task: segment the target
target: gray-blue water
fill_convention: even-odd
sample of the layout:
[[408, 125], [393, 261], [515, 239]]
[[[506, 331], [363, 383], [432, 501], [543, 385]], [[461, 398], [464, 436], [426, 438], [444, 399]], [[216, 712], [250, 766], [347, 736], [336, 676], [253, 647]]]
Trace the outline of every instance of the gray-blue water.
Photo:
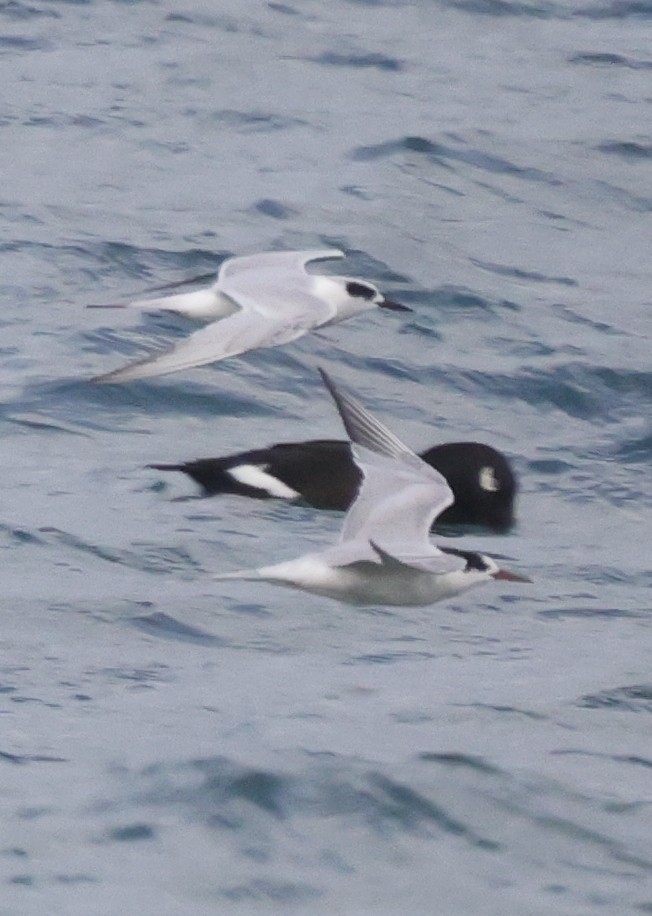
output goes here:
[[[413, 0], [287, 0], [173, 0], [142, 2], [10, 0], [0, 5], [0, 362], [2, 607], [0, 639], [0, 910], [2, 916], [257, 913], [491, 916], [638, 914], [652, 912], [651, 420], [652, 5], [646, 0]], [[341, 518], [295, 506], [193, 498], [192, 484], [143, 469], [146, 463], [215, 455], [283, 440], [342, 435], [334, 407], [315, 376], [321, 363], [414, 447], [474, 437], [506, 451], [522, 478], [518, 528], [509, 538], [469, 535], [457, 544], [501, 554], [534, 585], [494, 584], [429, 609], [352, 609], [324, 599], [250, 583], [216, 583], [209, 573], [291, 557], [334, 542]], [[370, 314], [283, 348], [144, 383], [94, 388], [85, 381], [188, 332], [183, 321], [85, 309], [86, 304], [120, 300], [215, 269], [227, 254], [334, 245], [348, 250], [348, 273], [366, 277], [414, 308], [414, 315]]]

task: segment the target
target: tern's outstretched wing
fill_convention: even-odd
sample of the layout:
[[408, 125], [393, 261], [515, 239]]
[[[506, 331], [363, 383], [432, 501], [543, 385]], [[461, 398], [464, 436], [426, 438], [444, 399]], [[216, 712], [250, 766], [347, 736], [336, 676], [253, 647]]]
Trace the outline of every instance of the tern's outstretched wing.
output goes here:
[[[353, 540], [364, 540], [377, 545], [396, 558], [406, 561], [410, 558], [424, 560], [440, 553], [429, 540], [429, 533], [433, 522], [453, 501], [452, 492], [443, 478], [429, 466], [419, 467], [412, 457], [388, 458], [361, 446], [353, 445], [354, 459], [364, 474], [358, 495], [345, 518], [341, 534], [341, 543]], [[459, 564], [451, 564], [454, 569]]]
[[357, 498], [344, 520], [340, 543], [363, 540], [377, 546], [399, 560], [426, 563], [430, 568], [435, 559], [445, 570], [461, 565], [453, 558], [441, 554], [428, 539], [432, 523], [455, 499], [443, 475], [424, 462], [355, 399], [338, 388], [322, 370], [322, 376], [335, 401], [352, 443], [353, 457], [364, 475]]
[[219, 291], [242, 308], [264, 316], [275, 317], [285, 316], [288, 321], [293, 320], [298, 312], [302, 312], [311, 327], [320, 326], [336, 316], [337, 307], [314, 295], [315, 276], [306, 272], [305, 265], [310, 261], [344, 256], [342, 252], [335, 250], [314, 250], [316, 251], [267, 253], [241, 258], [235, 258], [225, 264], [220, 272], [218, 283]]
[[[241, 310], [196, 332], [179, 344], [109, 373], [94, 377], [91, 381], [98, 383], [117, 383], [161, 375], [196, 367], [238, 355], [249, 350], [287, 343], [328, 322], [336, 313], [337, 307], [312, 294], [312, 276], [304, 272], [305, 264], [312, 260], [343, 256], [342, 252], [335, 250], [269, 253], [231, 259], [222, 266], [218, 280], [219, 291], [238, 305]], [[209, 297], [213, 291], [205, 291]]]
[[[319, 368], [320, 375], [335, 402], [346, 430], [353, 444], [363, 446], [379, 454], [392, 458], [407, 456], [417, 458], [420, 464], [426, 464], [418, 456], [385, 426], [363, 407], [357, 399], [338, 388], [329, 376], [323, 369]], [[435, 472], [445, 484], [446, 482], [442, 476]]]
[[278, 282], [278, 274], [304, 272], [307, 264], [311, 261], [344, 258], [344, 253], [339, 249], [316, 249], [315, 250], [295, 251], [267, 252], [244, 256], [230, 258], [223, 262], [219, 271], [218, 278], [219, 288], [230, 295], [227, 286], [232, 283], [237, 284], [238, 279], [244, 277], [250, 273], [258, 273], [262, 272], [273, 276], [274, 281]]
[[114, 371], [94, 377], [91, 381], [98, 383], [118, 383], [167, 374], [208, 364], [258, 348], [274, 346], [292, 341], [303, 335], [315, 324], [314, 320], [307, 321], [305, 315], [298, 313], [289, 318], [285, 313], [279, 318], [269, 318], [246, 311], [240, 311], [230, 317], [212, 323], [197, 331], [171, 348], [159, 352]]

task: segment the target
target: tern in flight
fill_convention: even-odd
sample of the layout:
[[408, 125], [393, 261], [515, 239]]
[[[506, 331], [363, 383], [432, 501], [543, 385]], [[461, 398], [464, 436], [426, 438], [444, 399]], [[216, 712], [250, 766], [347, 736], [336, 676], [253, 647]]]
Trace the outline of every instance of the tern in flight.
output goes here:
[[310, 262], [344, 257], [344, 253], [336, 249], [271, 252], [227, 259], [220, 267], [216, 282], [208, 288], [161, 298], [131, 302], [128, 306], [146, 311], [166, 311], [210, 323], [172, 347], [149, 355], [124, 367], [92, 378], [94, 383], [119, 383], [181, 371], [222, 360], [255, 349], [280, 345], [297, 339], [308, 332], [346, 319], [376, 307], [404, 311], [412, 310], [387, 298], [370, 282], [355, 278], [307, 273], [306, 266]]
[[411, 606], [428, 605], [493, 580], [531, 581], [498, 566], [494, 560], [483, 554], [446, 547], [437, 547], [428, 539], [432, 523], [455, 499], [444, 477], [414, 453], [354, 398], [340, 390], [324, 371], [319, 371], [335, 402], [352, 444], [352, 455], [362, 474], [362, 482], [356, 499], [345, 517], [339, 543], [326, 550], [260, 568], [216, 575], [216, 579], [253, 579], [311, 592], [352, 604]]

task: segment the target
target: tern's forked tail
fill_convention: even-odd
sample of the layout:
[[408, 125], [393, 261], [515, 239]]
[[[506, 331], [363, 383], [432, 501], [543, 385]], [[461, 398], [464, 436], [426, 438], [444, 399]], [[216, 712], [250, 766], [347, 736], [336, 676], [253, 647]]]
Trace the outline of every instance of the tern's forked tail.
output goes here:
[[212, 579], [217, 580], [227, 580], [231, 579], [236, 580], [244, 580], [253, 581], [260, 580], [264, 578], [257, 569], [246, 569], [212, 575]]

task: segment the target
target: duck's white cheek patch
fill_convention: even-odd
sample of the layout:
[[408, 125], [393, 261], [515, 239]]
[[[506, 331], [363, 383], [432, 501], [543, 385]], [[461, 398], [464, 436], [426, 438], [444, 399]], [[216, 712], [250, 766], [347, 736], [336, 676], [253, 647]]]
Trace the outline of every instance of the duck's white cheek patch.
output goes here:
[[496, 478], [495, 473], [493, 468], [489, 466], [485, 466], [480, 470], [479, 477], [479, 482], [482, 489], [488, 492], [496, 492], [499, 490], [500, 486]]
[[267, 492], [271, 497], [291, 499], [297, 498], [300, 494], [275, 477], [268, 473], [264, 466], [248, 465], [241, 465], [228, 470], [229, 475], [239, 483]]

